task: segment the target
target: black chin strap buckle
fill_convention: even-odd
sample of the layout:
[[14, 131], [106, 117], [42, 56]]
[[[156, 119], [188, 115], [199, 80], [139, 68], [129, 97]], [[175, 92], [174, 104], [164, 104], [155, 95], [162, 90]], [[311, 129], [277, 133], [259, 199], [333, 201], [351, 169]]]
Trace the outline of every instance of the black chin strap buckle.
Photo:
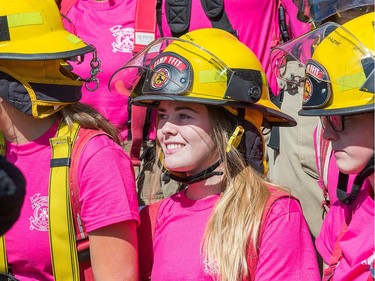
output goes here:
[[221, 163], [221, 161], [218, 161], [210, 167], [194, 175], [184, 177], [182, 176], [178, 176], [174, 174], [170, 173], [170, 178], [178, 182], [186, 184], [190, 184], [202, 181], [216, 175], [221, 175], [224, 173], [222, 172], [214, 171]]

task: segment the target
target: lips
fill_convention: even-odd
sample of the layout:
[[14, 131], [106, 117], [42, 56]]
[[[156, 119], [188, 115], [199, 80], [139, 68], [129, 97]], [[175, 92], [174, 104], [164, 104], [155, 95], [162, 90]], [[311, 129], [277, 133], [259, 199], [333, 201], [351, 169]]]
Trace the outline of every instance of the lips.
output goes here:
[[165, 149], [166, 147], [165, 152], [167, 154], [171, 154], [177, 151], [185, 146], [184, 144], [178, 143], [168, 143], [166, 144], [165, 145]]
[[179, 144], [166, 144], [166, 148], [171, 150], [181, 148], [185, 145]]

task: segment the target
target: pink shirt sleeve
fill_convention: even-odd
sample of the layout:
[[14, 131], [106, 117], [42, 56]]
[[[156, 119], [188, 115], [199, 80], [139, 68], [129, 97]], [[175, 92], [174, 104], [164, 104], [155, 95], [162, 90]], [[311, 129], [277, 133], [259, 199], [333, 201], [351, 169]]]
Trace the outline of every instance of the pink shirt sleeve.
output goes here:
[[295, 199], [283, 198], [276, 201], [270, 210], [265, 226], [261, 242], [257, 269], [256, 271], [255, 280], [283, 280], [294, 281], [307, 280], [311, 281], [320, 280], [318, 265], [315, 251], [310, 233], [299, 203]]
[[121, 147], [104, 135], [100, 135], [90, 140], [83, 151], [78, 170], [80, 177], [78, 181], [80, 189], [81, 216], [88, 232], [116, 223], [129, 220], [134, 220], [139, 223], [138, 203], [136, 191], [133, 166], [130, 159]]

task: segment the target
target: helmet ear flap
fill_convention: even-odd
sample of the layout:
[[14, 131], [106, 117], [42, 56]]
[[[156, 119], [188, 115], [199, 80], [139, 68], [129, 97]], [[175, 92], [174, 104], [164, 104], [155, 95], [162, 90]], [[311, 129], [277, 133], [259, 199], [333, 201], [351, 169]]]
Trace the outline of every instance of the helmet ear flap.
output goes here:
[[[265, 158], [265, 151], [264, 140], [263, 135], [257, 125], [247, 117], [245, 117], [245, 110], [240, 108], [236, 111], [230, 112], [231, 111], [225, 110], [226, 119], [231, 121], [230, 122], [234, 125], [231, 134], [237, 136], [241, 139], [237, 146], [234, 145], [244, 158], [246, 164], [250, 165], [254, 169], [259, 173], [265, 175], [268, 170]], [[243, 130], [243, 134], [235, 134], [239, 127]]]
[[258, 172], [262, 174], [267, 174], [267, 166], [265, 162], [264, 144], [264, 140], [263, 136], [256, 127], [256, 126], [247, 120], [246, 119], [243, 125], [245, 130], [244, 136], [242, 140], [238, 149], [244, 156], [246, 163], [248, 164]]

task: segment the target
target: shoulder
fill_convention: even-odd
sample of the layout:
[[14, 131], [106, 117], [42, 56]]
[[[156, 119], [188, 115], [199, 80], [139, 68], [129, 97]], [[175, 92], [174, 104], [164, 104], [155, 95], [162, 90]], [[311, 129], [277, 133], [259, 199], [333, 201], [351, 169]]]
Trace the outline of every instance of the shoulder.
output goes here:
[[267, 201], [264, 212], [263, 217], [264, 220], [269, 220], [276, 219], [285, 215], [293, 213], [300, 213], [302, 216], [302, 209], [299, 200], [286, 190], [276, 185], [271, 184], [267, 182], [267, 188], [269, 189], [270, 195]]
[[300, 205], [299, 201], [296, 197], [292, 195], [290, 191], [286, 189], [276, 185], [270, 183], [266, 183], [266, 185], [270, 193], [269, 197], [265, 206], [271, 208], [273, 205], [278, 204], [282, 204], [286, 202], [291, 203], [289, 202], [293, 202], [293, 205], [298, 204], [296, 205]]
[[109, 153], [109, 156], [118, 155], [122, 155], [127, 157], [127, 155], [122, 147], [113, 140], [111, 136], [102, 131], [87, 129], [83, 129], [81, 128], [78, 136], [76, 140], [74, 145], [74, 149], [81, 147], [83, 155], [90, 157], [95, 155], [99, 153]]
[[142, 214], [147, 215], [150, 213], [155, 213], [155, 215], [161, 213], [163, 213], [166, 208], [175, 202], [181, 200], [175, 200], [181, 197], [181, 192], [177, 192], [179, 193], [174, 194], [169, 197], [162, 199], [156, 202], [154, 202], [148, 205], [141, 207], [140, 212]]

